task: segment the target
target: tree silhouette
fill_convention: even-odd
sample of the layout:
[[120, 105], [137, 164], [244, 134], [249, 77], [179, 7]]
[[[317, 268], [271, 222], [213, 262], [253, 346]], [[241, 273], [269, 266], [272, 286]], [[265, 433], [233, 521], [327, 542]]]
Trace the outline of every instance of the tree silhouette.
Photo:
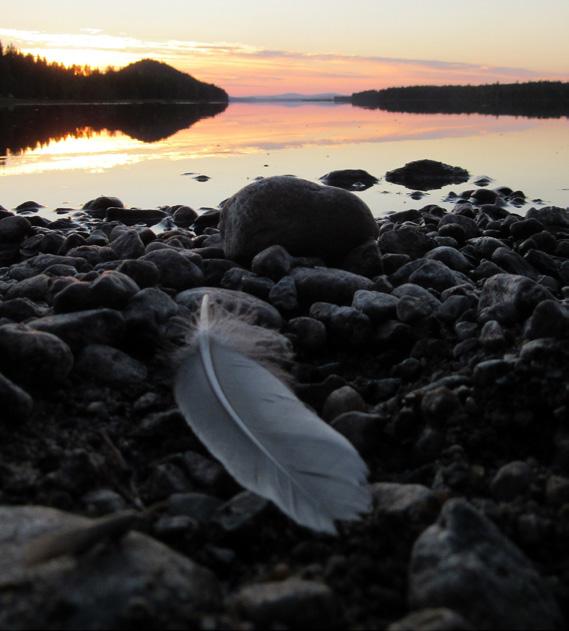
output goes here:
[[56, 62], [49, 62], [44, 58], [23, 54], [10, 44], [6, 48], [0, 43], [0, 97], [22, 99], [73, 100], [119, 100], [124, 99], [137, 100], [181, 100], [227, 102], [229, 97], [224, 90], [214, 85], [199, 81], [190, 75], [179, 71], [166, 64], [147, 59], [129, 65], [119, 70], [109, 68], [103, 72], [86, 66], [75, 65], [68, 67]]

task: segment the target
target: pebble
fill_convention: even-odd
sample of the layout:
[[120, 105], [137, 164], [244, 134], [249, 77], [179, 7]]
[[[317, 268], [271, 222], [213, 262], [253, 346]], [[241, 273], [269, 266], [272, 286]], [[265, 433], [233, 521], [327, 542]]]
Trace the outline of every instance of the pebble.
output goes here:
[[366, 412], [366, 405], [362, 397], [353, 387], [346, 385], [330, 393], [324, 404], [322, 414], [323, 418], [327, 420], [332, 420], [347, 412]]
[[261, 627], [273, 627], [280, 624], [295, 628], [304, 628], [325, 629], [337, 626], [339, 613], [335, 596], [329, 587], [319, 582], [292, 578], [277, 582], [256, 583], [242, 588], [231, 600], [231, 605], [237, 612]]
[[373, 484], [371, 490], [374, 501], [374, 515], [389, 518], [394, 518], [406, 522], [411, 522], [416, 526], [420, 525], [424, 527], [435, 520], [440, 510], [440, 502], [434, 493], [425, 486], [417, 484], [403, 484], [382, 482]]
[[88, 379], [114, 387], [119, 387], [144, 382], [148, 375], [146, 366], [118, 349], [102, 345], [92, 344], [85, 347], [79, 354], [76, 361], [75, 370]]
[[502, 466], [497, 472], [491, 482], [490, 489], [492, 494], [497, 500], [504, 501], [511, 501], [528, 490], [531, 480], [531, 468], [527, 463], [519, 461], [515, 461]]
[[300, 301], [310, 304], [320, 301], [330, 302], [339, 305], [347, 305], [351, 304], [356, 291], [364, 289], [371, 290], [373, 286], [372, 281], [366, 277], [343, 270], [328, 268], [317, 268], [297, 267], [292, 272]]
[[0, 406], [3, 410], [2, 415], [2, 419], [10, 421], [25, 421], [31, 416], [34, 405], [33, 399], [27, 392], [0, 373]]

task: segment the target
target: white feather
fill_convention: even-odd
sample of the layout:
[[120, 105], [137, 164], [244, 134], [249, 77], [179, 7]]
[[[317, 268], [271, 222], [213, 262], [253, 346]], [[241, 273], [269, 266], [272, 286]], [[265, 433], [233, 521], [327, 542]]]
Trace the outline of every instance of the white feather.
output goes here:
[[[204, 444], [242, 486], [272, 501], [286, 514], [298, 523], [318, 531], [336, 533], [334, 520], [354, 520], [370, 509], [371, 499], [366, 480], [368, 469], [352, 445], [305, 406], [282, 381], [260, 363], [231, 348], [231, 337], [226, 326], [219, 326], [210, 320], [207, 294], [202, 303], [200, 322], [189, 352], [182, 360], [176, 376], [175, 395], [179, 407], [190, 426]], [[279, 344], [279, 335], [251, 325], [227, 315], [232, 322], [228, 328], [240, 331], [235, 338], [248, 346], [255, 346], [255, 336], [260, 334], [261, 346], [274, 350]]]

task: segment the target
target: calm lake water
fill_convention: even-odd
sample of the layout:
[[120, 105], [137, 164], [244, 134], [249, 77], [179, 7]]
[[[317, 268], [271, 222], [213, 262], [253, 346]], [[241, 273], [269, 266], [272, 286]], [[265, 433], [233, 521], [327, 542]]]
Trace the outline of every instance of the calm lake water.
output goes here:
[[[483, 175], [493, 178], [492, 186], [506, 185], [525, 192], [529, 201], [539, 197], [546, 203], [569, 207], [569, 119], [532, 119], [503, 116], [393, 113], [359, 108], [346, 104], [318, 103], [237, 103], [227, 106], [58, 106], [24, 107], [0, 110], [0, 203], [8, 209], [30, 199], [47, 206], [42, 214], [49, 215], [58, 207], [79, 208], [88, 200], [101, 194], [119, 196], [126, 205], [147, 208], [184, 203], [195, 208], [216, 206], [224, 199], [258, 177], [289, 173], [314, 181], [332, 169], [363, 168], [380, 179], [380, 183], [360, 193], [377, 217], [394, 210], [420, 207], [428, 203], [441, 203], [451, 189], [458, 193], [470, 187], [469, 183], [429, 192], [420, 202], [410, 198], [408, 189], [382, 180], [385, 172], [417, 159], [428, 158], [467, 168], [473, 178]], [[211, 178], [203, 183], [193, 178], [201, 174]], [[532, 203], [519, 210], [522, 214]]]

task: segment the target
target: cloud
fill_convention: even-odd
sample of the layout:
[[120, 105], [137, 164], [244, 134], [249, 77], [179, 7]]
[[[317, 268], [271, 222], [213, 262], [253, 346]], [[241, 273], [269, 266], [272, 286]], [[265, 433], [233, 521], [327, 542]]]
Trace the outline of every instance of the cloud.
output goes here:
[[193, 40], [148, 40], [122, 35], [112, 35], [95, 28], [85, 28], [77, 33], [50, 33], [0, 28], [0, 38], [10, 41], [25, 51], [69, 63], [90, 63], [94, 65], [123, 65], [146, 56], [163, 60], [204, 80], [218, 82], [235, 95], [244, 94], [247, 86], [256, 85], [262, 93], [270, 93], [272, 85], [286, 81], [294, 91], [327, 91], [348, 92], [362, 89], [422, 83], [478, 83], [538, 79], [568, 79], [569, 76], [518, 68], [429, 59], [409, 59], [397, 57], [350, 55], [327, 52], [315, 54], [296, 51], [266, 49], [235, 42], [205, 42]]

